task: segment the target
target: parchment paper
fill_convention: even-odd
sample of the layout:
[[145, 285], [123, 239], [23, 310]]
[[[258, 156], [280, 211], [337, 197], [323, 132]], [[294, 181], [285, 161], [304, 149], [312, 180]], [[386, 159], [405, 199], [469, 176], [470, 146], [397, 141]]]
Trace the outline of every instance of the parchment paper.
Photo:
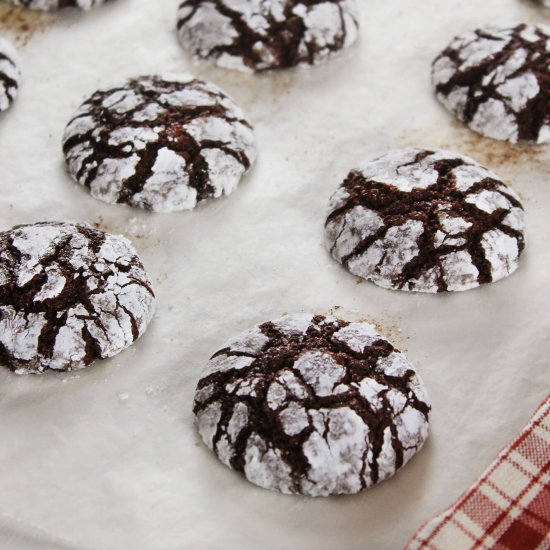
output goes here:
[[[455, 34], [485, 23], [550, 22], [550, 11], [519, 0], [362, 0], [362, 41], [328, 65], [261, 77], [194, 65], [178, 45], [174, 31], [177, 0], [118, 0], [89, 14], [36, 15], [3, 6], [0, 23], [6, 36], [19, 39], [25, 80], [17, 104], [0, 119], [1, 227], [47, 219], [83, 220], [132, 239], [157, 284], [158, 314], [145, 336], [127, 352], [79, 373], [20, 378], [0, 368], [0, 548], [142, 549], [219, 548], [256, 549], [401, 549], [419, 525], [452, 502], [481, 472], [499, 450], [521, 429], [548, 389], [550, 270], [550, 149], [517, 147], [482, 139], [456, 124], [431, 95], [429, 63]], [[222, 465], [201, 443], [193, 427], [191, 403], [199, 373], [207, 358], [229, 337], [250, 326], [288, 312], [324, 312], [376, 321], [417, 367], [428, 387], [433, 403], [431, 439], [421, 453], [395, 478], [359, 496], [316, 500], [284, 496], [254, 487]], [[512, 184], [524, 199], [529, 225], [527, 248], [519, 272], [502, 282], [462, 294], [431, 296], [386, 291], [350, 276], [323, 248], [323, 224], [327, 200], [353, 164], [393, 148], [412, 145], [447, 148], [473, 156]], [[99, 86], [142, 73], [190, 71], [225, 88], [245, 108], [255, 124], [262, 153], [257, 166], [233, 196], [205, 204], [192, 213], [157, 215], [97, 202], [65, 174], [60, 144], [63, 127], [78, 104]]]

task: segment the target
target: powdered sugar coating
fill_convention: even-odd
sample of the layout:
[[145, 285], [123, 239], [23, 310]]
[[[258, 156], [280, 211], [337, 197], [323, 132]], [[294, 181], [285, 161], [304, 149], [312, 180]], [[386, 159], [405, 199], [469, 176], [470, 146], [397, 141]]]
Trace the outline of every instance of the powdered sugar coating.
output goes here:
[[454, 153], [410, 148], [392, 151], [351, 171], [346, 180], [331, 198], [325, 229], [326, 244], [333, 257], [348, 268], [350, 272], [385, 288], [430, 293], [467, 290], [485, 283], [498, 281], [514, 272], [519, 267], [519, 259], [524, 247], [525, 216], [519, 197], [494, 174], [471, 159]]
[[15, 49], [10, 42], [0, 37], [0, 112], [8, 109], [11, 105], [17, 96], [20, 83], [21, 75], [19, 67], [19, 57]]
[[550, 31], [549, 27], [522, 24], [512, 28], [491, 26], [466, 33], [454, 39], [451, 43], [435, 60], [432, 67], [432, 80], [437, 96], [446, 107], [473, 130], [485, 136], [514, 143], [521, 140], [543, 143], [550, 143], [550, 106], [548, 100], [550, 93]]
[[88, 10], [103, 4], [111, 0], [10, 0], [12, 4], [19, 6], [23, 6], [33, 10], [50, 11], [54, 11], [62, 8], [71, 7], [78, 8], [84, 10]]
[[287, 493], [320, 496], [357, 493], [391, 476], [421, 448], [428, 435], [429, 400], [423, 383], [407, 360], [368, 323], [350, 323], [330, 317], [298, 314], [265, 323], [236, 337], [212, 357], [201, 376], [195, 396], [194, 410], [200, 435], [206, 444], [225, 465], [244, 473], [248, 480], [262, 487]]
[[98, 358], [112, 357], [130, 345], [143, 334], [153, 315], [155, 300], [150, 280], [130, 242], [123, 237], [110, 235], [83, 224], [44, 222], [31, 225], [18, 226], [0, 234], [0, 355], [4, 363], [18, 374], [38, 374], [48, 370], [67, 371], [84, 368]]
[[265, 70], [290, 67], [303, 64], [317, 64], [335, 52], [354, 43], [358, 35], [358, 6], [356, 0], [318, 0], [314, 2], [303, 0], [184, 0], [178, 9], [178, 32], [181, 44], [198, 58], [214, 60], [218, 66], [230, 69], [261, 71]]
[[132, 79], [117, 87], [98, 91], [83, 103], [66, 128], [63, 141], [64, 152], [69, 171], [75, 180], [88, 188], [94, 197], [109, 203], [122, 203], [158, 212], [169, 212], [193, 209], [200, 201], [231, 194], [256, 158], [256, 146], [252, 128], [241, 109], [219, 88], [188, 75], [174, 76], [146, 76]]

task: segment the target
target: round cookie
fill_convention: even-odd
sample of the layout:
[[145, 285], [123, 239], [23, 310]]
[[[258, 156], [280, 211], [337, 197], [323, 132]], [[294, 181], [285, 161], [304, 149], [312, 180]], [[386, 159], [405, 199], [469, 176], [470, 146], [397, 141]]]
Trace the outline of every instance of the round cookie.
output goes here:
[[87, 225], [64, 222], [43, 222], [30, 225], [21, 225], [0, 234], [0, 360], [18, 374], [38, 374], [48, 370], [67, 371], [84, 368], [99, 358], [112, 357], [130, 345], [143, 334], [153, 315], [155, 300], [150, 279], [130, 242], [121, 236], [115, 236], [93, 229]]
[[358, 37], [358, 6], [355, 0], [185, 0], [179, 6], [178, 19], [178, 33], [182, 46], [199, 58], [214, 60], [218, 66], [231, 69], [261, 71], [291, 67], [306, 64], [317, 64], [336, 52], [353, 44]]
[[111, 0], [10, 0], [13, 5], [26, 7], [33, 10], [49, 11], [53, 11], [64, 8], [71, 7], [78, 8], [84, 10], [88, 10], [105, 3]]
[[146, 76], [132, 79], [117, 87], [98, 91], [82, 104], [66, 128], [63, 140], [63, 148], [69, 172], [76, 181], [88, 188], [94, 197], [109, 203], [121, 203], [158, 212], [168, 212], [192, 209], [203, 200], [230, 194], [256, 159], [256, 146], [252, 128], [242, 111], [223, 91], [213, 85], [186, 75], [174, 76]]
[[331, 198], [325, 229], [326, 244], [333, 257], [355, 275], [371, 281], [383, 288], [431, 293], [468, 290], [483, 284], [497, 281], [511, 274], [518, 268], [520, 256], [524, 248], [525, 215], [518, 196], [494, 174], [471, 159], [445, 151], [431, 151], [413, 148], [392, 151], [351, 171], [341, 186]]
[[549, 27], [522, 24], [512, 28], [504, 28], [493, 26], [466, 33], [454, 39], [451, 43], [435, 60], [432, 66], [432, 80], [437, 96], [444, 106], [474, 131], [491, 138], [515, 143], [521, 140], [542, 144], [550, 142], [550, 34]]
[[0, 38], [0, 111], [4, 111], [9, 108], [17, 96], [20, 83], [21, 75], [19, 68], [19, 57], [15, 49], [10, 42], [4, 39]]
[[322, 496], [358, 493], [393, 475], [411, 459], [422, 446], [428, 435], [429, 400], [423, 383], [405, 357], [367, 323], [350, 323], [331, 317], [296, 314], [262, 324], [232, 339], [210, 359], [203, 372], [195, 394], [194, 410], [199, 432], [205, 443], [225, 465], [243, 473], [249, 481], [261, 487], [291, 494]]

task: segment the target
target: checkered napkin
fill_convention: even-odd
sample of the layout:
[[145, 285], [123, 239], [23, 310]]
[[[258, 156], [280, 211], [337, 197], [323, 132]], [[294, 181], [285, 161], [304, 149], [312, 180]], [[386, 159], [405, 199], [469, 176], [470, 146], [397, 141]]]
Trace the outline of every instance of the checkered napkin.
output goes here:
[[550, 550], [550, 395], [548, 395], [529, 423], [516, 439], [502, 451], [478, 481], [449, 508], [442, 514], [424, 525], [415, 535], [405, 550], [452, 550], [475, 549], [516, 550]]

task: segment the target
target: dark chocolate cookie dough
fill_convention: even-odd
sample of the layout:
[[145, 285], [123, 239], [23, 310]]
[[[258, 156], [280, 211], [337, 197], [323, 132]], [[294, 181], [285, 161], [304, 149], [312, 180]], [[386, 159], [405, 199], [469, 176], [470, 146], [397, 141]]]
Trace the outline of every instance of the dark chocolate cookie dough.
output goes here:
[[110, 235], [85, 225], [65, 222], [43, 222], [38, 224], [17, 226], [0, 234], [0, 361], [18, 374], [42, 373], [47, 370], [66, 371], [84, 368], [99, 358], [112, 357], [130, 345], [143, 334], [153, 314], [155, 300], [150, 280], [132, 245], [123, 237]]
[[517, 270], [524, 245], [525, 215], [518, 196], [494, 174], [471, 159], [450, 152], [406, 149], [393, 151], [373, 161], [368, 162], [351, 171], [330, 202], [325, 231], [327, 246], [334, 258], [345, 266], [352, 273], [385, 288], [421, 292], [463, 291], [504, 278]]
[[17, 96], [21, 77], [19, 66], [19, 57], [14, 47], [6, 40], [0, 38], [0, 111], [4, 111], [9, 108]]
[[180, 41], [184, 48], [199, 58], [214, 60], [218, 66], [234, 69], [259, 71], [291, 67], [302, 64], [317, 64], [336, 52], [352, 44], [358, 36], [358, 9], [356, 0], [185, 0], [180, 6], [178, 14], [178, 30]]
[[88, 10], [105, 3], [111, 0], [9, 0], [14, 5], [27, 7], [34, 10], [49, 11], [53, 11], [64, 8], [70, 7], [79, 8], [84, 10]]
[[435, 60], [432, 67], [432, 80], [437, 96], [445, 107], [473, 130], [487, 137], [514, 142], [522, 140], [538, 143], [550, 143], [550, 31], [548, 27], [522, 24], [512, 28], [504, 28], [492, 26], [466, 33], [456, 38]]
[[200, 434], [206, 444], [224, 464], [244, 474], [248, 480], [262, 487], [287, 493], [320, 496], [357, 493], [391, 476], [409, 461], [422, 446], [428, 435], [429, 400], [423, 383], [405, 357], [367, 323], [350, 323], [330, 317], [299, 314], [285, 317], [257, 326], [230, 341], [212, 357], [203, 372], [196, 391], [194, 409]]
[[92, 196], [109, 203], [122, 203], [155, 211], [164, 212], [192, 209], [202, 200], [231, 194], [256, 158], [255, 140], [251, 126], [241, 109], [217, 87], [187, 75], [171, 76], [146, 76], [129, 80], [120, 86], [96, 92], [80, 107], [65, 130], [63, 148], [69, 171], [75, 180], [90, 190]]

